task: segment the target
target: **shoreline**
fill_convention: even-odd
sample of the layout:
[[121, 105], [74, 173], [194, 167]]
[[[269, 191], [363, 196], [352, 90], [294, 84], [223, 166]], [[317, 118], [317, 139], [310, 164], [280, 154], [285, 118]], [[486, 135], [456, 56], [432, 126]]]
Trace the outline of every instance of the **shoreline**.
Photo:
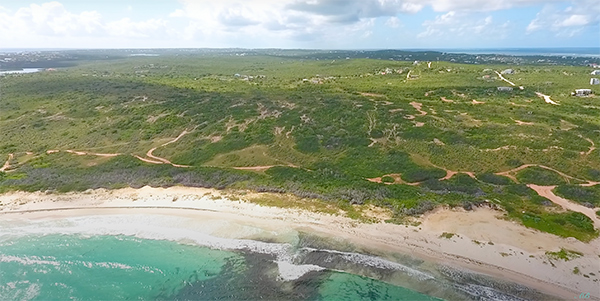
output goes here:
[[[158, 215], [238, 223], [280, 233], [290, 230], [303, 231], [321, 236], [349, 242], [367, 252], [377, 255], [392, 253], [408, 255], [423, 260], [469, 271], [520, 284], [559, 298], [571, 299], [583, 292], [600, 299], [598, 276], [600, 272], [600, 239], [585, 243], [569, 238], [562, 238], [527, 228], [514, 222], [498, 219], [502, 212], [479, 208], [472, 212], [439, 208], [419, 218], [419, 226], [388, 224], [383, 222], [363, 223], [342, 216], [313, 212], [305, 210], [262, 206], [252, 203], [252, 199], [273, 195], [266, 193], [230, 193], [213, 189], [181, 187], [159, 188], [144, 187], [139, 189], [128, 188], [115, 190], [99, 189], [76, 193], [58, 194], [15, 192], [0, 195], [0, 220], [57, 220], [65, 218], [104, 215]], [[582, 252], [583, 256], [569, 261], [553, 260], [546, 256], [545, 251], [557, 252], [561, 248]], [[242, 231], [226, 238], [252, 239], [252, 232]], [[572, 273], [575, 266], [582, 270], [580, 276]], [[586, 278], [581, 275], [592, 272], [596, 275]], [[440, 237], [444, 233], [453, 233], [450, 238]], [[230, 200], [233, 196], [241, 200]]]

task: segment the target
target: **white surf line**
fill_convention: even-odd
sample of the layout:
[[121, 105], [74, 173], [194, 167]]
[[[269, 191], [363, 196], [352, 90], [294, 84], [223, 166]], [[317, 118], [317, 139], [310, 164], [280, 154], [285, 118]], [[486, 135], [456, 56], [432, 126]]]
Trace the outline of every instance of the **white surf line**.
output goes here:
[[12, 153], [8, 155], [8, 159], [7, 160], [4, 164], [2, 168], [0, 168], [0, 172], [4, 172], [5, 171], [9, 168], [10, 168], [10, 162], [14, 157], [14, 155]]
[[559, 104], [551, 100], [550, 96], [546, 95], [543, 94], [539, 92], [535, 92], [537, 96], [538, 96], [544, 99], [546, 103], [552, 104], [555, 105], [559, 105]]
[[497, 71], [494, 72], [501, 78], [499, 79], [501, 79], [506, 82], [513, 86], [517, 86], [514, 83], [508, 80], [502, 76], [502, 74]]

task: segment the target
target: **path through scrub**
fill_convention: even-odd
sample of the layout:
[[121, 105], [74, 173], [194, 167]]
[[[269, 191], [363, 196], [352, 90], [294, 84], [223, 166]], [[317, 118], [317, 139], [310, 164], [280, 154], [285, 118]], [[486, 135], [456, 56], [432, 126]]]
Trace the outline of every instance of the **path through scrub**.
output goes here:
[[7, 170], [11, 167], [10, 162], [14, 157], [14, 153], [13, 155], [12, 153], [8, 155], [8, 159], [7, 160], [4, 164], [0, 169], [0, 172], [3, 172]]
[[543, 94], [539, 92], [535, 92], [536, 95], [544, 99], [546, 103], [552, 104], [555, 105], [559, 105], [559, 104], [551, 100], [550, 96], [546, 95]]
[[560, 206], [564, 209], [573, 211], [581, 213], [589, 217], [593, 221], [595, 229], [600, 229], [600, 220], [597, 216], [593, 208], [589, 208], [571, 201], [558, 196], [553, 193], [553, 189], [557, 186], [544, 186], [529, 184], [527, 186], [537, 192], [541, 196], [546, 198], [550, 200], [554, 203]]

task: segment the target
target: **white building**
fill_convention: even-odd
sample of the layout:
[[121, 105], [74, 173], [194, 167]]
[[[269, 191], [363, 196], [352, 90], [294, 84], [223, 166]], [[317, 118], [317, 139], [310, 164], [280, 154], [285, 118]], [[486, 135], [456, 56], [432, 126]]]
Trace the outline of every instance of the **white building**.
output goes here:
[[600, 70], [595, 70], [591, 72], [591, 75], [600, 75]]
[[600, 80], [597, 78], [591, 78], [590, 81], [590, 85], [598, 85], [600, 84]]
[[586, 96], [591, 94], [592, 92], [592, 90], [590, 89], [576, 89], [575, 92], [575, 96]]
[[513, 69], [508, 69], [504, 70], [500, 73], [504, 75], [509, 74], [513, 74], [515, 73]]

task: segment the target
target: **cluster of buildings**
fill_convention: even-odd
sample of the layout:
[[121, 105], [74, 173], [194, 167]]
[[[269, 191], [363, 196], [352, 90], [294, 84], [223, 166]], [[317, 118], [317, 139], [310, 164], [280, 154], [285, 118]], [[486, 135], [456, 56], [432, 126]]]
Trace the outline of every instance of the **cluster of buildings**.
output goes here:
[[[575, 92], [572, 93], [572, 95], [581, 97], [590, 95], [592, 94], [592, 90], [590, 89], [576, 89]], [[590, 85], [600, 85], [600, 79], [596, 78], [590, 78]], [[589, 74], [594, 75], [600, 75], [600, 70], [594, 70]]]

